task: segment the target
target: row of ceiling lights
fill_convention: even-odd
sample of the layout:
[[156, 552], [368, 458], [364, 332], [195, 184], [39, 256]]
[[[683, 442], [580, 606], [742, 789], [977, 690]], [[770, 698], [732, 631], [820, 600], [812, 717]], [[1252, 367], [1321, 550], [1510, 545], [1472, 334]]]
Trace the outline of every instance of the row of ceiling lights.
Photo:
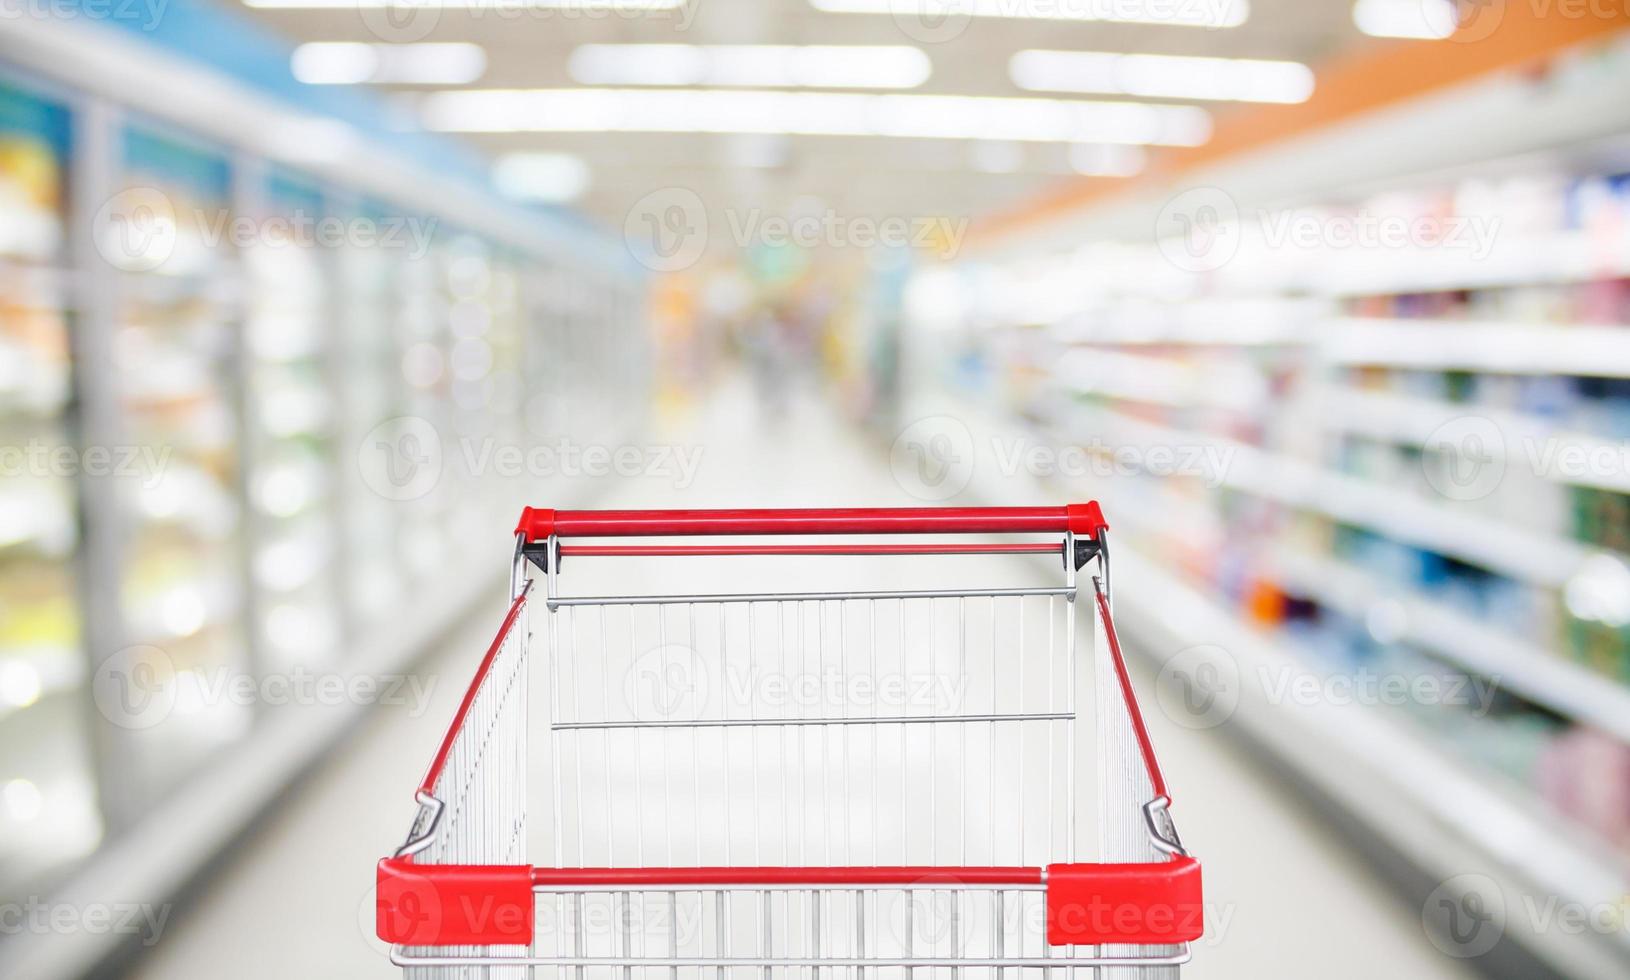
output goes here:
[[[1056, 0], [809, 0], [811, 7], [824, 12], [852, 14], [884, 14], [928, 24], [973, 17], [1146, 24], [1217, 29], [1239, 26], [1249, 17], [1249, 0]], [[602, 12], [651, 13], [685, 7], [687, 0], [443, 0], [434, 5], [438, 9], [502, 10], [506, 9], [565, 10], [582, 13]], [[427, 0], [244, 0], [251, 7], [285, 9], [431, 8]]]
[[[574, 49], [566, 64], [573, 81], [588, 85], [870, 89], [911, 89], [925, 84], [931, 73], [931, 60], [921, 49], [910, 46], [614, 44], [587, 44]], [[1305, 64], [1283, 61], [1031, 49], [1018, 52], [1009, 60], [1009, 77], [1022, 89], [1033, 91], [1276, 103], [1302, 102], [1312, 94], [1315, 76]], [[347, 42], [320, 42], [301, 45], [293, 56], [293, 73], [302, 81], [315, 84], [468, 84], [483, 76], [488, 61], [482, 47], [468, 43], [374, 44]]]
[[[922, 49], [904, 45], [783, 45], [587, 44], [574, 49], [566, 64], [572, 79], [586, 86], [637, 86], [642, 88], [464, 89], [431, 93], [421, 110], [428, 128], [456, 132], [641, 132], [864, 136], [1068, 143], [1078, 173], [1128, 177], [1142, 168], [1140, 145], [1199, 145], [1211, 135], [1210, 115], [1196, 106], [1062, 99], [785, 91], [798, 88], [899, 90], [919, 87], [929, 79], [933, 63]], [[1305, 101], [1313, 92], [1314, 74], [1306, 65], [1288, 61], [1029, 49], [1013, 54], [1008, 67], [1014, 85], [1029, 91], [1219, 101], [1290, 103]], [[487, 53], [477, 44], [317, 42], [298, 47], [291, 63], [296, 78], [314, 84], [468, 85], [486, 73]], [[1123, 0], [910, 0], [913, 17], [976, 16], [1133, 22], [1196, 27], [1234, 27], [1248, 16], [1248, 0], [1188, 3]], [[1367, 33], [1421, 38], [1444, 37], [1454, 29], [1453, 0], [1441, 0], [1448, 13], [1434, 15], [1436, 0], [1356, 0], [1354, 22]], [[584, 190], [587, 168], [551, 154], [523, 154], [499, 163], [498, 177], [522, 195], [566, 200]], [[440, 0], [442, 6], [643, 11], [679, 8], [686, 0]], [[250, 6], [286, 8], [407, 7], [419, 0], [245, 0]], [[890, 13], [902, 10], [901, 0], [809, 0], [819, 10], [838, 13]]]

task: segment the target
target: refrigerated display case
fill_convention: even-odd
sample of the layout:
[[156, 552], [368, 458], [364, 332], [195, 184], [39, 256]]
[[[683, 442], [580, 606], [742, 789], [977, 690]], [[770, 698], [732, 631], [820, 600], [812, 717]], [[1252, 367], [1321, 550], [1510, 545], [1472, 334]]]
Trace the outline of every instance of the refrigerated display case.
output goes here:
[[477, 235], [461, 231], [450, 233], [442, 271], [442, 307], [445, 311], [444, 356], [448, 424], [444, 437], [446, 491], [451, 495], [446, 527], [450, 542], [477, 541], [490, 512], [487, 508], [495, 490], [485, 471], [491, 460], [489, 449], [497, 446], [502, 436], [492, 409], [492, 374], [496, 365], [493, 333], [497, 316], [495, 297], [499, 275], [494, 247]]
[[[459, 528], [487, 528], [538, 492], [582, 501], [586, 485], [557, 491], [464, 466], [464, 437], [530, 444], [519, 411], [561, 365], [555, 314], [519, 284], [570, 261], [593, 290], [635, 290], [637, 272], [610, 240], [549, 215], [518, 211], [480, 184], [481, 165], [458, 170], [459, 154], [347, 118], [363, 137], [351, 158], [317, 160], [286, 138], [292, 123], [332, 123], [334, 110], [293, 79], [275, 92], [223, 65], [200, 66], [172, 45], [0, 19], [0, 578], [0, 903], [30, 894], [69, 904], [111, 894], [161, 904], [327, 751], [369, 706], [364, 699], [283, 711], [265, 683], [307, 668], [344, 681], [407, 671], [458, 618], [502, 587], [500, 563], [474, 552]], [[45, 975], [77, 975], [130, 940], [121, 934], [1, 935], [0, 974], [50, 961]], [[585, 415], [609, 417], [637, 404], [624, 374], [582, 386]], [[372, 225], [374, 233], [308, 248], [286, 239], [326, 217]], [[606, 315], [583, 329], [637, 365], [643, 333]], [[199, 108], [198, 72], [215, 72], [234, 91], [232, 119]]]
[[522, 261], [511, 249], [471, 241], [465, 244], [463, 256], [450, 268], [450, 286], [453, 298], [449, 313], [453, 341], [448, 360], [453, 374], [451, 393], [460, 420], [456, 426], [460, 440], [472, 440], [468, 451], [460, 450], [460, 474], [473, 500], [472, 514], [489, 525], [525, 494], [525, 482], [492, 471], [493, 453], [522, 445], [519, 423], [524, 384], [523, 361], [525, 340], [519, 280]]
[[[397, 511], [364, 480], [356, 456], [369, 448], [367, 441], [383, 438], [379, 428], [400, 415], [405, 381], [400, 370], [401, 349], [393, 332], [399, 304], [393, 280], [403, 253], [350, 243], [340, 246], [336, 256], [338, 322], [345, 327], [334, 334], [338, 364], [335, 391], [343, 434], [336, 463], [341, 494], [342, 534], [348, 573], [344, 586], [350, 621], [357, 630], [380, 622], [407, 586], [396, 551], [399, 528]], [[359, 221], [383, 225], [390, 213], [388, 204], [361, 199], [344, 210]]]
[[68, 108], [0, 79], [0, 446], [4, 447], [0, 465], [0, 903], [20, 899], [55, 872], [92, 849], [101, 837], [86, 716], [81, 698], [86, 677], [79, 617], [81, 605], [75, 553], [81, 539], [76, 480], [88, 456], [79, 451], [69, 356], [71, 317], [67, 287], [64, 220], [71, 134]]
[[245, 333], [246, 405], [251, 542], [258, 669], [269, 674], [331, 662], [342, 638], [343, 612], [338, 570], [336, 405], [334, 399], [333, 254], [317, 240], [319, 223], [329, 216], [322, 193], [308, 182], [281, 172], [271, 172], [245, 190], [245, 208], [258, 230], [241, 251], [246, 287]]
[[152, 479], [118, 481], [122, 647], [144, 671], [186, 693], [160, 724], [116, 731], [113, 749], [126, 789], [124, 820], [133, 818], [226, 744], [244, 735], [252, 721], [249, 704], [202, 695], [224, 676], [250, 672], [243, 485], [241, 350], [242, 264], [231, 237], [232, 172], [226, 151], [153, 126], [132, 124], [121, 132], [116, 194], [152, 198], [130, 211], [131, 222], [102, 230], [122, 237], [98, 249], [116, 271], [109, 285], [115, 297], [111, 358], [121, 430], [115, 437], [164, 462]]
[[406, 480], [418, 476], [418, 467], [440, 463], [441, 470], [424, 486], [402, 486], [404, 499], [392, 501], [399, 515], [398, 551], [406, 572], [419, 583], [434, 576], [451, 550], [450, 527], [456, 495], [447, 476], [447, 460], [457, 449], [449, 438], [451, 428], [450, 373], [447, 362], [450, 334], [445, 284], [448, 259], [445, 231], [438, 226], [430, 251], [409, 257], [397, 270], [396, 291], [400, 299], [394, 328], [401, 348], [396, 369], [403, 385], [402, 412], [412, 428], [392, 436], [393, 464], [400, 464]]

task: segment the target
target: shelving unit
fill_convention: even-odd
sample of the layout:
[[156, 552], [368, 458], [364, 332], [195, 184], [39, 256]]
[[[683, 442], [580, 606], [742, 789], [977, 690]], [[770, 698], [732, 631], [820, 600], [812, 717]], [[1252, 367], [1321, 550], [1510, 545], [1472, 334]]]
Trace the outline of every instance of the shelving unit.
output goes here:
[[[1524, 124], [1578, 96], [1586, 83], [1562, 70], [1528, 106], [1463, 91], [1430, 106], [1407, 108], [1167, 182], [1155, 176], [1116, 200], [1056, 220], [1029, 242], [1013, 233], [987, 252], [920, 273], [908, 345], [916, 404], [903, 418], [950, 414], [973, 430], [977, 473], [985, 440], [1081, 450], [1098, 465], [1048, 478], [1056, 496], [1099, 498], [1118, 530], [1118, 591], [1135, 646], [1193, 686], [1205, 679], [1173, 656], [1219, 646], [1243, 693], [1229, 728], [1436, 882], [1473, 870], [1498, 882], [1511, 902], [1552, 899], [1589, 908], [1616, 904], [1630, 870], [1630, 610], [1630, 192], [1630, 146], [1609, 117], [1557, 144], [1523, 143]], [[1320, 148], [1349, 146], [1443, 116], [1445, 104], [1465, 107], [1467, 132], [1499, 131], [1512, 160], [1501, 167], [1439, 147], [1431, 173], [1346, 174], [1334, 185], [1306, 171]], [[1266, 690], [1261, 673], [1478, 682], [1493, 692], [1486, 705], [1287, 703]], [[1237, 251], [1196, 272], [1147, 236], [1158, 210], [1188, 187], [1224, 188], [1239, 211]], [[1479, 248], [1277, 242], [1267, 231], [1294, 222], [1464, 220], [1500, 229]], [[1630, 942], [1622, 933], [1564, 936], [1512, 920], [1511, 938], [1563, 975], [1595, 978], [1630, 970]], [[1630, 81], [1630, 44], [1592, 52], [1591, 73]], [[1464, 177], [1472, 163], [1501, 178]]]
[[[582, 486], [470, 472], [463, 439], [526, 447], [539, 438], [522, 425], [524, 408], [558, 362], [618, 366], [572, 392], [610, 438], [625, 438], [642, 415], [642, 271], [587, 227], [515, 209], [442, 168], [360, 137], [350, 157], [316, 159], [286, 138], [291, 119], [318, 119], [318, 110], [220, 73], [94, 24], [21, 18], [0, 22], [0, 420], [7, 446], [36, 442], [75, 461], [58, 473], [6, 458], [0, 492], [0, 904], [36, 896], [62, 902], [166, 902], [368, 709], [364, 701], [310, 709], [220, 693], [305, 671], [350, 681], [404, 671], [479, 601], [500, 595], [509, 553], [472, 545], [542, 495], [582, 504]], [[78, 976], [103, 963], [129, 935], [0, 936], [0, 976]], [[442, 450], [435, 486], [401, 495], [370, 477], [369, 454], [410, 448], [390, 442], [404, 416], [427, 428]], [[321, 221], [414, 223], [420, 233], [387, 246], [303, 239]], [[122, 228], [97, 216], [101, 205], [147, 194], [174, 213], [173, 224]], [[174, 696], [175, 707], [156, 719], [124, 717], [118, 694]], [[130, 450], [139, 473], [90, 471], [101, 450]], [[545, 269], [577, 291], [522, 289], [523, 280]]]
[[[1331, 338], [1318, 347], [1323, 359], [1331, 365], [1380, 366], [1405, 369], [1533, 375], [1555, 374], [1615, 378], [1630, 377], [1630, 355], [1622, 341], [1622, 325], [1536, 324], [1489, 322], [1463, 322], [1433, 323], [1430, 330], [1422, 330], [1419, 322], [1377, 318], [1334, 319], [1322, 328]], [[1478, 288], [1463, 285], [1452, 289]]]

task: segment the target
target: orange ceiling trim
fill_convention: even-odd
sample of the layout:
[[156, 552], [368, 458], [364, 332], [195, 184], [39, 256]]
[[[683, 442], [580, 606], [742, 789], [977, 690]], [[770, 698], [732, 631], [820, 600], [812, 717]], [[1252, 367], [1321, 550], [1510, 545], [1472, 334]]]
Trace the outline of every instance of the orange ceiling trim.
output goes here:
[[[1588, 41], [1630, 28], [1630, 4], [1607, 0], [1496, 0], [1450, 39], [1438, 41], [1377, 41], [1318, 69], [1316, 91], [1308, 101], [1294, 105], [1253, 107], [1220, 117], [1211, 140], [1203, 146], [1165, 150], [1152, 170], [1132, 180], [1077, 179], [1015, 210], [979, 222], [973, 230], [976, 238], [989, 240], [1155, 183], [1165, 182], [1185, 172], [1497, 71], [1531, 64]], [[1500, 17], [1491, 29], [1488, 19], [1498, 12]]]

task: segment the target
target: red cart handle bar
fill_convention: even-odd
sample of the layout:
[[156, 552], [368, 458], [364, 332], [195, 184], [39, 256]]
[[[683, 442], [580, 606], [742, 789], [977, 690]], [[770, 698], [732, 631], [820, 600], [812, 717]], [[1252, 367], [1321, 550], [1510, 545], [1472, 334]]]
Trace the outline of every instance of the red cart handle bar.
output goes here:
[[385, 942], [418, 947], [461, 945], [531, 945], [535, 938], [536, 892], [702, 890], [748, 887], [800, 889], [945, 888], [1044, 891], [1047, 945], [1181, 945], [1201, 939], [1205, 930], [1201, 866], [1187, 856], [1160, 863], [1074, 863], [1032, 867], [890, 867], [808, 868], [752, 867], [647, 868], [539, 868], [526, 865], [421, 865], [396, 857], [379, 862], [376, 881], [376, 932]]
[[1097, 502], [1050, 507], [780, 509], [658, 510], [622, 510], [588, 511], [525, 507], [515, 530], [528, 544], [550, 538], [596, 537], [730, 535], [871, 534], [982, 534], [1068, 532], [1094, 541], [1108, 527]]

